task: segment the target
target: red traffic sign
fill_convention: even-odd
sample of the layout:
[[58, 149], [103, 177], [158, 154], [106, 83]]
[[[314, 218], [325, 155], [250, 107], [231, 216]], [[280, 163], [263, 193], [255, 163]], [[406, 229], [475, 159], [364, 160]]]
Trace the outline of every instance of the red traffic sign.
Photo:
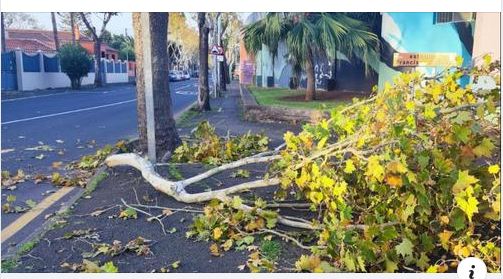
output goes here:
[[222, 55], [224, 54], [224, 50], [223, 47], [217, 45], [213, 45], [210, 51], [212, 53], [210, 54], [217, 55]]

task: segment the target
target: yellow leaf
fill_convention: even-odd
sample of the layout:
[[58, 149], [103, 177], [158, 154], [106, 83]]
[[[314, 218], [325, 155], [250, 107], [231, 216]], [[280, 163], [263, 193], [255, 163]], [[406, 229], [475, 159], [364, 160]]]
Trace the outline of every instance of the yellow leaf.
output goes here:
[[223, 232], [222, 231], [220, 227], [218, 227], [214, 229], [213, 232], [213, 238], [216, 240], [220, 239], [220, 236], [221, 238]]
[[445, 230], [443, 232], [438, 234], [439, 239], [442, 247], [447, 251], [449, 250], [449, 242], [450, 238], [453, 234], [453, 232]]
[[474, 214], [479, 212], [478, 209], [478, 204], [479, 204], [478, 200], [474, 197], [472, 195], [473, 190], [471, 186], [467, 188], [466, 193], [466, 199], [463, 197], [459, 195], [455, 197], [455, 200], [459, 208], [463, 211], [464, 211], [468, 218], [470, 223], [472, 222], [472, 218]]
[[318, 204], [323, 200], [323, 194], [319, 192], [315, 191], [311, 192], [310, 191], [309, 196], [310, 198], [313, 203]]
[[397, 160], [391, 161], [393, 162], [388, 163], [387, 168], [390, 172], [395, 173], [405, 173], [407, 172], [407, 168], [399, 161]]
[[356, 169], [352, 160], [350, 159], [346, 160], [346, 162], [344, 172], [349, 174], [353, 173]]
[[404, 184], [403, 183], [401, 176], [395, 175], [387, 175], [386, 178], [386, 183], [391, 186], [394, 187], [400, 187]]
[[462, 191], [469, 186], [474, 184], [478, 182], [479, 180], [475, 177], [469, 174], [468, 170], [464, 171], [459, 170], [458, 175], [458, 179], [452, 188], [453, 193], [456, 194]]
[[437, 265], [433, 265], [429, 267], [426, 271], [426, 273], [437, 273], [438, 266]]
[[491, 174], [495, 174], [499, 173], [500, 170], [499, 165], [496, 164], [494, 165], [489, 166], [488, 171]]
[[381, 164], [380, 166], [380, 161], [379, 156], [375, 155], [373, 155], [369, 157], [368, 161], [367, 170], [365, 174], [369, 177], [371, 178], [375, 178], [377, 181], [382, 182], [384, 178], [384, 168]]
[[221, 255], [219, 249], [219, 248], [217, 244], [213, 243], [214, 244], [210, 245], [210, 251], [211, 255], [215, 256], [219, 256]]
[[441, 216], [440, 219], [441, 223], [446, 224], [450, 223], [449, 222], [449, 217], [444, 215], [445, 216]]
[[406, 109], [410, 111], [413, 111], [415, 108], [415, 103], [412, 101], [407, 101], [405, 104]]

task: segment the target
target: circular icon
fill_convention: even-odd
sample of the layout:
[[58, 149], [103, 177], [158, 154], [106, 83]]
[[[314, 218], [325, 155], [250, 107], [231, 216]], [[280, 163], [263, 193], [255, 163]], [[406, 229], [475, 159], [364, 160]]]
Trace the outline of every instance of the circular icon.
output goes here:
[[457, 274], [459, 279], [485, 279], [487, 274], [487, 268], [485, 264], [481, 259], [472, 257], [470, 257], [463, 259], [459, 264], [457, 270]]

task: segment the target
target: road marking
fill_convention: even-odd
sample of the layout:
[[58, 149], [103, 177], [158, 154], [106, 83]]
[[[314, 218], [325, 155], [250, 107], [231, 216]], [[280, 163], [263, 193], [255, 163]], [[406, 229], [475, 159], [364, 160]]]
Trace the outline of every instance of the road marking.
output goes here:
[[15, 120], [0, 123], [3, 125], [21, 122], [29, 121], [39, 119], [52, 117], [56, 116], [69, 114], [98, 109], [108, 107], [115, 106], [119, 105], [136, 101], [136, 99], [130, 99], [132, 100], [123, 101], [109, 104], [92, 107], [68, 111], [57, 113], [34, 117]]
[[69, 95], [88, 94], [101, 94], [98, 92], [80, 92], [76, 93], [72, 92], [65, 92], [63, 93], [58, 93], [42, 95], [26, 97], [24, 97], [16, 98], [3, 100], [0, 102], [4, 103], [18, 101], [29, 99], [39, 98], [46, 97], [56, 96]]
[[3, 243], [15, 234], [32, 221], [41, 214], [48, 208], [54, 204], [58, 201], [68, 193], [74, 189], [73, 187], [63, 187], [37, 204], [34, 208], [27, 212], [10, 224], [4, 229], [1, 232], [1, 243]]

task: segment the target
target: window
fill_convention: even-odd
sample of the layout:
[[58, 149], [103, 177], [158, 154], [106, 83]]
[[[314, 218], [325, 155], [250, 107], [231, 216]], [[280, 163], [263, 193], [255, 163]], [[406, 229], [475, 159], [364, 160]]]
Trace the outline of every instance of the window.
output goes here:
[[436, 12], [435, 15], [435, 22], [436, 24], [447, 23], [460, 22], [464, 22], [473, 21], [475, 18], [475, 13], [471, 12]]

